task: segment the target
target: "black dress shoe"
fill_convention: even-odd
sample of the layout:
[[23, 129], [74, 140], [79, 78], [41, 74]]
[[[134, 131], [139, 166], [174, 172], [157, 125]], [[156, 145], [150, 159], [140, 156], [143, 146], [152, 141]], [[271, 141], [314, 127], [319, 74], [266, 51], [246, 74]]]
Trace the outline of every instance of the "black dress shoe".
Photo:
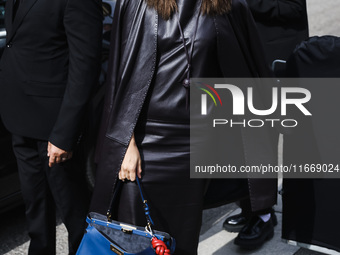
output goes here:
[[258, 248], [263, 245], [266, 241], [271, 239], [274, 235], [274, 229], [273, 220], [272, 218], [266, 222], [263, 221], [259, 216], [255, 215], [250, 219], [250, 220], [241, 230], [235, 240], [234, 243], [242, 248], [252, 250], [250, 249], [254, 249]]
[[[241, 230], [250, 219], [252, 217], [248, 214], [245, 214], [241, 212], [241, 213], [231, 216], [226, 219], [223, 224], [223, 228], [229, 232], [240, 232]], [[271, 209], [270, 214], [271, 212], [271, 219], [274, 227], [275, 226], [278, 224], [274, 209]]]
[[249, 220], [251, 218], [241, 213], [229, 217], [224, 221], [223, 226], [224, 229], [230, 232], [239, 232], [245, 225]]

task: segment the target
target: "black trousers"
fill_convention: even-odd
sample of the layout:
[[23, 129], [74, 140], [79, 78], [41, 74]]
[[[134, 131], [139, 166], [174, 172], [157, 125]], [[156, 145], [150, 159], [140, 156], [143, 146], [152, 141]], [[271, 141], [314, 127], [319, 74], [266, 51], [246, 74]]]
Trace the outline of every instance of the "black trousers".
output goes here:
[[71, 160], [64, 163], [54, 165], [52, 168], [48, 168], [47, 145], [47, 141], [43, 141], [14, 135], [12, 137], [13, 149], [17, 159], [18, 168], [22, 192], [26, 208], [26, 215], [29, 235], [31, 239], [28, 255], [54, 255], [56, 252], [56, 208], [57, 208], [68, 231], [69, 241], [69, 254], [75, 254], [84, 232], [86, 215], [88, 211], [89, 197], [84, 176]]

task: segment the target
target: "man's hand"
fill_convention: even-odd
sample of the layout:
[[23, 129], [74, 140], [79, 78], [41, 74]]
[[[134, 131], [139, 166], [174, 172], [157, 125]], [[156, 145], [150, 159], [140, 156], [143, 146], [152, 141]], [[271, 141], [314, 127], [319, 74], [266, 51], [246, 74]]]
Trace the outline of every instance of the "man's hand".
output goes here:
[[65, 161], [72, 158], [72, 152], [68, 152], [59, 148], [52, 144], [53, 143], [48, 142], [48, 146], [47, 151], [48, 152], [47, 156], [49, 157], [49, 167], [51, 167], [55, 164], [57, 164]]

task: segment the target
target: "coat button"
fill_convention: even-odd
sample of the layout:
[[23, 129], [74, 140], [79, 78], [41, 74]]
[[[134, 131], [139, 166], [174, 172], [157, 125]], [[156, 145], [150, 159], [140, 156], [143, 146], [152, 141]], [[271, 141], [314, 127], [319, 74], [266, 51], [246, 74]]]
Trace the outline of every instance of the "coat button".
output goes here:
[[6, 46], [7, 48], [11, 48], [12, 47], [12, 43], [8, 43]]

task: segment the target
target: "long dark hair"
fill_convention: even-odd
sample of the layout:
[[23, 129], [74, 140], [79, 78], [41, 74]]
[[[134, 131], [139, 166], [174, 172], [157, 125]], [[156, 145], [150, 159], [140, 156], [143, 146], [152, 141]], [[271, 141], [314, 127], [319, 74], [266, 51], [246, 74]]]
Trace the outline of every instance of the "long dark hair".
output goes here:
[[[201, 11], [202, 14], [213, 15], [219, 15], [227, 13], [231, 10], [231, 4], [232, 0], [202, 0]], [[146, 0], [148, 6], [156, 9], [158, 13], [163, 19], [168, 20], [171, 16], [173, 13], [177, 11], [177, 4], [176, 0]]]

